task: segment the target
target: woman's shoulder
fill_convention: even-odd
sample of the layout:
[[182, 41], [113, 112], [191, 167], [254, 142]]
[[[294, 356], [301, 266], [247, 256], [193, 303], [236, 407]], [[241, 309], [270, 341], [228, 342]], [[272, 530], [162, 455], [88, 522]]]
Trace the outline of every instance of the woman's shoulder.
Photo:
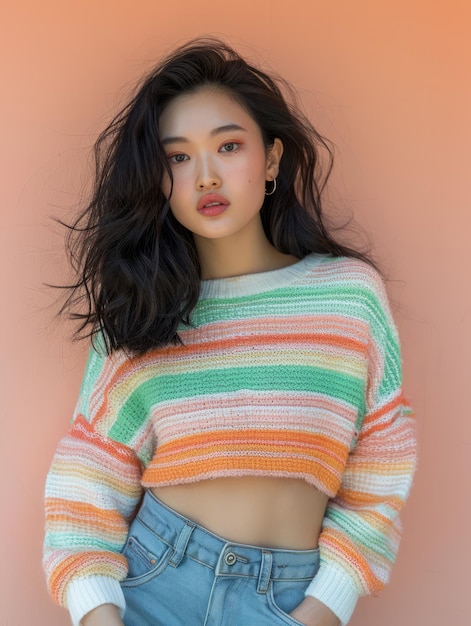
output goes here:
[[313, 298], [321, 298], [335, 304], [338, 311], [346, 315], [358, 315], [370, 322], [381, 318], [386, 325], [394, 326], [389, 301], [382, 275], [373, 265], [364, 260], [351, 257], [335, 257], [324, 255], [310, 255], [313, 259], [308, 261], [308, 268], [304, 280], [304, 284], [311, 287], [310, 291]]
[[313, 278], [317, 277], [320, 280], [331, 285], [356, 286], [381, 291], [384, 287], [383, 279], [379, 271], [371, 264], [364, 260], [352, 257], [341, 256], [337, 257], [326, 255], [311, 254], [306, 258], [307, 273]]
[[81, 395], [89, 396], [92, 392], [98, 388], [116, 387], [118, 385], [129, 384], [129, 381], [134, 379], [139, 376], [140, 371], [143, 366], [141, 357], [133, 356], [123, 349], [117, 349], [111, 351], [107, 349], [107, 343], [102, 333], [97, 333], [93, 338], [90, 345], [82, 384]]

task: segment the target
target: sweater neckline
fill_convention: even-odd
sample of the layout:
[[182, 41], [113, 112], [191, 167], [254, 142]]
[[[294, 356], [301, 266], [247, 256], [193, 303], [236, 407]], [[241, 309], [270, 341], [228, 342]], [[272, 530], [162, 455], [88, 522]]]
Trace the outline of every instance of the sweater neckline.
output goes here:
[[231, 277], [203, 280], [201, 281], [200, 292], [200, 300], [207, 299], [230, 297], [238, 297], [258, 294], [287, 286], [298, 279], [304, 277], [309, 270], [321, 262], [325, 255], [312, 253], [292, 264], [279, 269]]

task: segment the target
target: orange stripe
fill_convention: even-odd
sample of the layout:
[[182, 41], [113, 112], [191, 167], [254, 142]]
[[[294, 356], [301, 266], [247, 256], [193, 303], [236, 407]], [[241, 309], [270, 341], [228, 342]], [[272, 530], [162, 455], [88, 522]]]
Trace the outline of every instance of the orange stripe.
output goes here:
[[[357, 507], [360, 509], [366, 505], [369, 506], [374, 506], [380, 504], [386, 504], [395, 510], [399, 511], [402, 507], [403, 503], [403, 499], [399, 496], [395, 496], [391, 495], [387, 496], [381, 495], [375, 495], [370, 493], [353, 491], [341, 488], [336, 496], [336, 500], [340, 500], [351, 506]], [[390, 520], [388, 518], [384, 518], [388, 525], [390, 524]]]
[[70, 434], [76, 439], [84, 442], [88, 444], [90, 443], [94, 444], [109, 455], [114, 457], [127, 464], [133, 464], [136, 468], [140, 469], [140, 463], [129, 448], [119, 442], [101, 436], [95, 431], [92, 423], [89, 423], [83, 415], [79, 414], [70, 430]]
[[278, 440], [284, 441], [289, 440], [293, 441], [293, 446], [297, 443], [327, 449], [337, 456], [344, 457], [348, 448], [343, 444], [325, 435], [305, 433], [293, 430], [259, 430], [255, 429], [245, 430], [242, 429], [238, 430], [220, 431], [215, 431], [208, 433], [200, 433], [183, 437], [160, 446], [159, 453], [177, 453], [181, 450], [187, 447], [195, 447], [209, 445], [213, 442], [217, 444], [222, 441], [227, 446], [226, 441], [238, 441], [249, 444], [252, 442], [266, 442], [272, 446]]
[[[254, 346], [279, 345], [300, 345], [304, 347], [311, 342], [320, 345], [336, 346], [344, 349], [364, 353], [365, 351], [365, 346], [364, 342], [346, 337], [341, 337], [335, 334], [313, 333], [307, 334], [281, 334], [240, 336], [222, 340], [207, 341], [204, 345], [206, 355], [212, 352], [219, 352], [227, 350], [232, 351], [238, 351], [244, 347], [253, 348]], [[178, 354], [185, 357], [201, 353], [201, 344], [197, 343], [183, 346], [169, 346], [162, 356], [171, 358]], [[151, 362], [155, 360], [155, 354], [151, 352], [148, 356], [143, 356], [143, 361], [150, 361]]]
[[360, 440], [365, 437], [371, 435], [372, 432], [378, 432], [389, 428], [392, 421], [396, 418], [396, 414], [392, 415], [390, 420], [373, 425], [375, 421], [379, 420], [383, 416], [393, 411], [402, 405], [406, 408], [409, 408], [405, 401], [404, 396], [400, 395], [392, 400], [388, 403], [377, 410], [366, 415], [363, 424], [359, 439]]
[[82, 503], [56, 498], [48, 498], [46, 501], [46, 510], [49, 523], [56, 523], [62, 520], [67, 520], [67, 525], [70, 525], [70, 520], [75, 524], [80, 524], [82, 519], [93, 519], [94, 524], [99, 523], [101, 527], [105, 528], [116, 529], [116, 527], [126, 530], [127, 528], [126, 522], [123, 517], [118, 511], [99, 508], [87, 503]]
[[[124, 542], [128, 530], [126, 525], [122, 522], [119, 527], [105, 523], [101, 518], [94, 518], [91, 520], [93, 523], [93, 536], [106, 534], [107, 539], [114, 538], [114, 541], [120, 542]], [[70, 532], [74, 532], [74, 530], [82, 536], [83, 536], [83, 529], [81, 524], [81, 520], [69, 516], [57, 515], [52, 516], [48, 516], [48, 524], [53, 532], [55, 528], [61, 532], [66, 529]], [[89, 532], [84, 535], [88, 536]]]
[[[184, 482], [198, 477], [203, 474], [230, 471], [245, 471], [253, 473], [257, 471], [257, 465], [254, 466], [254, 459], [250, 457], [243, 457], [231, 458], [229, 464], [227, 457], [222, 459], [213, 458], [209, 461], [188, 463], [180, 467], [161, 467], [151, 464], [145, 470], [142, 481], [145, 486], [168, 483], [178, 478], [179, 482]], [[295, 474], [302, 471], [303, 475], [307, 474], [315, 476], [317, 480], [325, 486], [326, 491], [333, 494], [337, 491], [340, 480], [331, 467], [325, 467], [314, 459], [310, 461], [284, 458], [263, 458], [263, 463], [258, 464], [264, 472], [275, 472], [281, 475]]]

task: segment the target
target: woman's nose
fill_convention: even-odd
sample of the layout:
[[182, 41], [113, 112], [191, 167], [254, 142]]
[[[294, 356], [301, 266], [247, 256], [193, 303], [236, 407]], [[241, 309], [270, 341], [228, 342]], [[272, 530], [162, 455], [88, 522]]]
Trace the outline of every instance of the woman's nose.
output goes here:
[[210, 189], [219, 187], [221, 183], [220, 177], [211, 159], [207, 158], [201, 158], [198, 166], [197, 181], [197, 185], [198, 189], [202, 189], [206, 188]]

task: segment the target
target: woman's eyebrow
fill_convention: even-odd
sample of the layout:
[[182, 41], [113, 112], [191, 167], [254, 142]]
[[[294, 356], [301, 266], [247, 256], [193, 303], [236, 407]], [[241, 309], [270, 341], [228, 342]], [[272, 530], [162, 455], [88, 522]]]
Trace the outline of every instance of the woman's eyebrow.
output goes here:
[[[236, 124], [228, 124], [214, 128], [210, 132], [210, 136], [215, 136], [224, 133], [234, 131], [239, 131], [248, 132], [244, 128]], [[180, 136], [171, 136], [163, 139], [161, 144], [165, 146], [174, 143], [189, 143], [188, 137]]]
[[228, 132], [235, 131], [239, 131], [248, 132], [244, 128], [236, 124], [232, 123], [233, 124], [229, 124], [218, 127], [212, 130], [210, 134], [213, 136], [223, 133]]

